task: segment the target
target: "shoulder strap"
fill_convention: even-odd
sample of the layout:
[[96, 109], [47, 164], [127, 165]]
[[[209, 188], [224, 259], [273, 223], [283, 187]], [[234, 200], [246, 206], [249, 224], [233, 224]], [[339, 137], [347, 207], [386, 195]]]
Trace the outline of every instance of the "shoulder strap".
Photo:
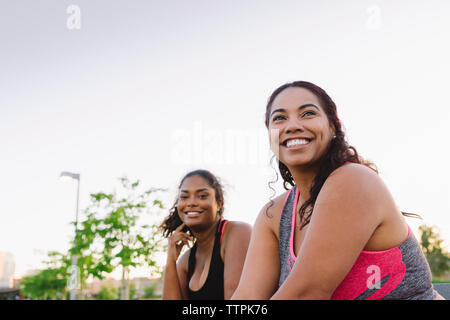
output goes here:
[[220, 221], [217, 232], [220, 234], [220, 244], [222, 243], [222, 239], [224, 230], [226, 225], [228, 222], [228, 220], [224, 219]]
[[293, 190], [295, 190], [296, 186], [295, 186], [291, 189], [290, 189], [285, 198], [280, 214], [283, 215], [284, 209]]

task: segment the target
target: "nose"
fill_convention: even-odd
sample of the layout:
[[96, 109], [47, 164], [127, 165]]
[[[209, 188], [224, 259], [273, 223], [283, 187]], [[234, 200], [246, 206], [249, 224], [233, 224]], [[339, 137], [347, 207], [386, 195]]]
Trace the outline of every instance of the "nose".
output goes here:
[[291, 117], [286, 123], [285, 132], [288, 133], [303, 132], [304, 130], [302, 123], [297, 118]]
[[196, 207], [198, 206], [197, 201], [195, 196], [191, 196], [187, 199], [186, 206], [187, 208], [191, 208]]

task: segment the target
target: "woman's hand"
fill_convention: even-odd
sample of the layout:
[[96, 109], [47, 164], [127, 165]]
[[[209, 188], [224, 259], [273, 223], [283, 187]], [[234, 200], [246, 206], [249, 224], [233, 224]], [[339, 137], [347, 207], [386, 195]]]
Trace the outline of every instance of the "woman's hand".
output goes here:
[[183, 227], [184, 229], [185, 223], [182, 223], [173, 233], [168, 239], [168, 256], [167, 258], [168, 260], [176, 262], [181, 252], [182, 248], [186, 245], [190, 248], [190, 244], [189, 241], [193, 241], [193, 237], [189, 236], [190, 235], [182, 231]]
[[186, 258], [185, 260], [186, 255], [180, 259], [182, 261], [177, 264], [177, 261], [183, 247], [186, 245], [190, 247], [189, 241], [194, 239], [186, 233], [181, 230], [186, 226], [183, 222], [172, 234], [168, 239], [168, 249], [167, 260], [165, 268], [164, 284], [163, 289], [163, 300], [174, 300], [187, 299], [188, 296], [187, 291], [188, 286], [187, 277], [187, 270], [188, 266]]

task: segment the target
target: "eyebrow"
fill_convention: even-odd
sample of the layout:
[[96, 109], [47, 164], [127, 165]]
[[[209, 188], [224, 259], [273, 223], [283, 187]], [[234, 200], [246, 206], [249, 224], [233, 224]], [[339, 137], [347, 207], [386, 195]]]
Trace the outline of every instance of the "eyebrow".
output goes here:
[[[196, 192], [208, 191], [208, 189], [206, 188], [203, 188], [196, 190]], [[189, 193], [189, 191], [187, 190], [181, 190], [181, 192]]]
[[[320, 110], [316, 105], [309, 103], [308, 104], [304, 104], [298, 107], [298, 109], [299, 111], [305, 108], [309, 107], [313, 107], [317, 109], [319, 112]], [[276, 112], [286, 112], [286, 110], [282, 108], [278, 108], [278, 109], [273, 110], [270, 115], [271, 116]]]

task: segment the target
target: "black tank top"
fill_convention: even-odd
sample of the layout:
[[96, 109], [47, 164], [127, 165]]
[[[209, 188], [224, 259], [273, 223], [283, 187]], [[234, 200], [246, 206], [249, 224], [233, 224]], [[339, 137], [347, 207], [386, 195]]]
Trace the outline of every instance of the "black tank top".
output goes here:
[[225, 226], [228, 221], [226, 220], [220, 220], [217, 227], [208, 274], [204, 284], [198, 291], [192, 291], [189, 287], [189, 283], [195, 268], [195, 255], [197, 247], [197, 243], [195, 243], [190, 252], [188, 266], [188, 300], [224, 300], [224, 265], [220, 254], [221, 248], [221, 243], [223, 231]]

